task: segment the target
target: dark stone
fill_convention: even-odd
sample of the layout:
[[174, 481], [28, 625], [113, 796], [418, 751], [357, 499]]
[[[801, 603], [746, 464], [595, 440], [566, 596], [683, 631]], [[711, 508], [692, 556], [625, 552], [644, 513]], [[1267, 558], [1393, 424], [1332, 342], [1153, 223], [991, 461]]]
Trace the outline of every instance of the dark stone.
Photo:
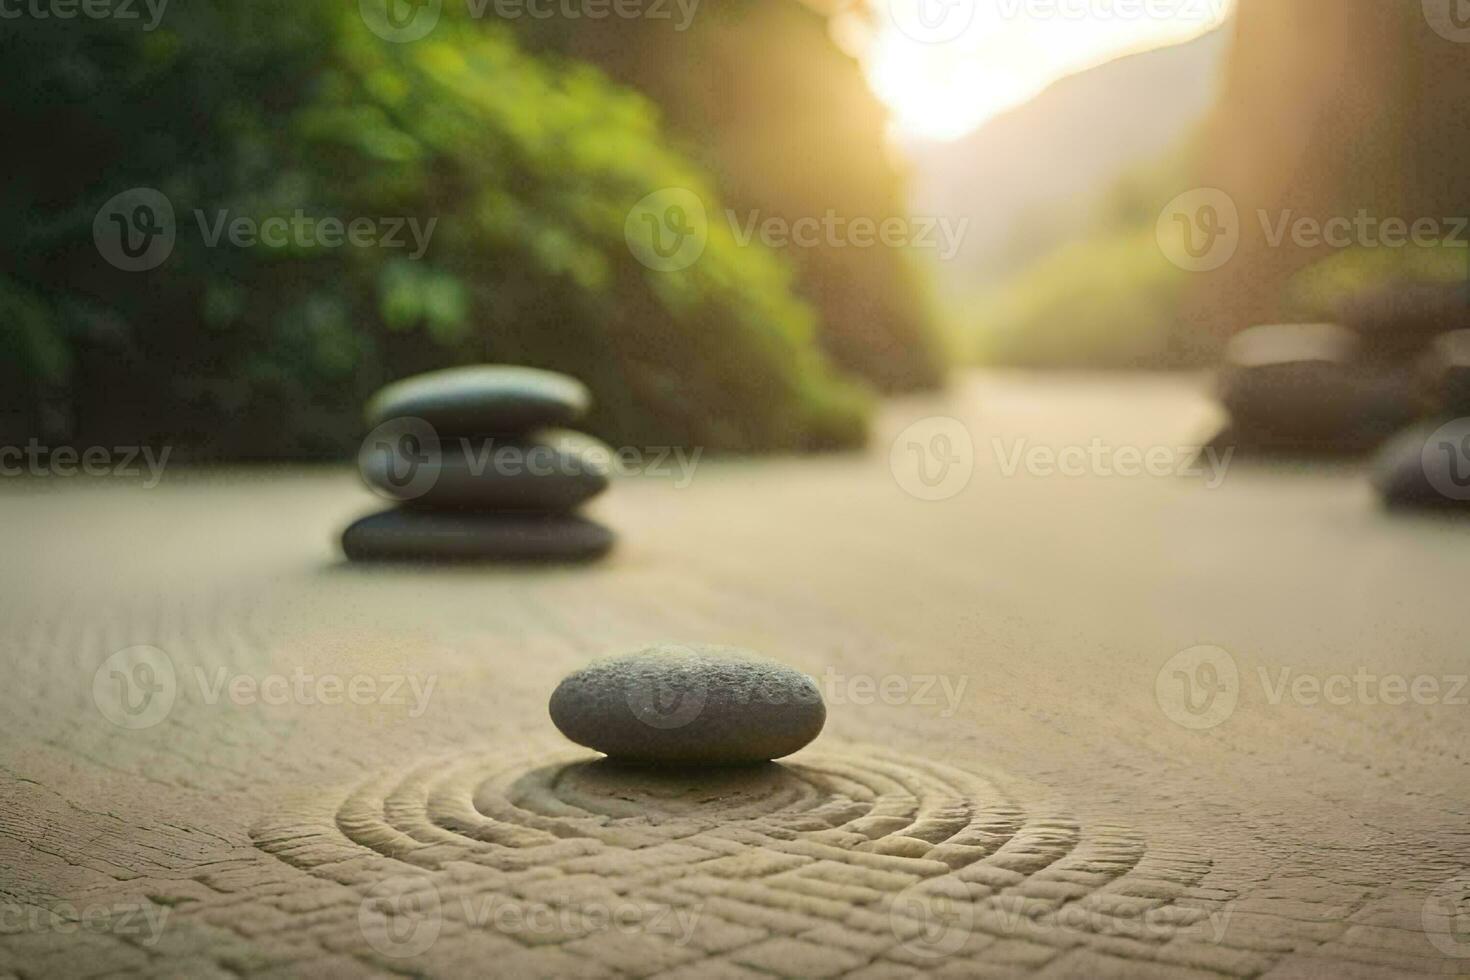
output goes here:
[[1424, 374], [1428, 396], [1434, 411], [1450, 415], [1463, 416], [1470, 415], [1470, 328], [1444, 333], [1435, 338], [1423, 360]]
[[570, 510], [607, 489], [611, 449], [590, 437], [569, 431], [545, 431], [526, 437], [460, 437], [441, 440], [438, 450], [416, 465], [424, 470], [405, 482], [408, 461], [400, 450], [371, 452], [360, 460], [364, 480], [389, 496], [415, 507], [502, 511], [511, 510], [553, 513]]
[[1423, 352], [1438, 334], [1470, 327], [1470, 286], [1464, 283], [1417, 283], [1401, 282], [1376, 287], [1347, 296], [1339, 306], [1339, 319], [1362, 338], [1365, 356], [1370, 360], [1391, 361], [1411, 358]]
[[1399, 434], [1383, 447], [1373, 463], [1372, 481], [1384, 504], [1392, 508], [1443, 509], [1470, 508], [1470, 419], [1442, 419], [1418, 424]]
[[827, 711], [814, 681], [794, 669], [739, 649], [702, 645], [661, 645], [628, 655], [598, 661], [562, 680], [550, 699], [550, 715], [559, 730], [571, 740], [623, 761], [659, 764], [754, 764], [792, 754], [813, 740], [822, 729]]
[[1230, 439], [1236, 449], [1246, 451], [1356, 453], [1369, 451], [1419, 414], [1411, 371], [1368, 367], [1356, 361], [1360, 345], [1348, 329], [1332, 324], [1290, 324], [1254, 327], [1232, 338], [1220, 376], [1220, 400], [1230, 416], [1230, 429], [1221, 439]]
[[554, 372], [519, 366], [483, 365], [443, 370], [408, 378], [382, 388], [370, 401], [366, 413], [370, 429], [394, 418], [420, 418], [434, 427], [440, 437], [522, 434], [534, 428], [568, 425], [585, 414], [591, 403], [590, 393], [580, 381]]
[[615, 540], [613, 533], [599, 524], [580, 517], [565, 515], [492, 514], [395, 509], [360, 518], [342, 533], [342, 550], [353, 561], [586, 561], [600, 558], [610, 550]]

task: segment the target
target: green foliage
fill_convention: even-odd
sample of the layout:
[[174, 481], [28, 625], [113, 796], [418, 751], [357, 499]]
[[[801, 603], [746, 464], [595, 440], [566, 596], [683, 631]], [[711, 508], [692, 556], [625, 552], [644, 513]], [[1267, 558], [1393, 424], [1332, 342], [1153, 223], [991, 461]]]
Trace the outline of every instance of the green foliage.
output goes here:
[[1440, 244], [1432, 246], [1381, 247], [1375, 248], [1357, 247], [1340, 251], [1298, 272], [1288, 283], [1284, 304], [1292, 315], [1304, 318], [1332, 318], [1340, 312], [1344, 298], [1369, 293], [1381, 287], [1406, 283], [1463, 283], [1470, 272], [1470, 250], [1462, 244]]
[[1164, 260], [1149, 229], [1071, 243], [1041, 260], [991, 295], [976, 313], [975, 356], [984, 363], [1026, 366], [1124, 367], [1160, 362], [1168, 348], [1189, 275]]
[[[522, 40], [533, 48], [586, 59], [655, 101], [664, 117], [667, 131], [718, 182], [713, 189], [742, 220], [754, 214], [791, 221], [832, 211], [839, 216], [877, 220], [905, 214], [905, 182], [883, 148], [888, 117], [855, 59], [833, 42], [829, 9], [792, 0], [721, 0], [700, 5], [687, 24], [677, 3], [667, 6], [671, 17], [527, 18], [519, 22]], [[945, 374], [946, 358], [918, 256], [899, 249], [818, 246], [784, 250], [796, 274], [797, 291], [819, 314], [814, 326], [820, 344], [835, 364], [887, 393], [939, 387]]]
[[[594, 429], [618, 442], [671, 442], [734, 450], [798, 449], [853, 444], [864, 437], [867, 395], [832, 370], [814, 343], [814, 313], [793, 294], [790, 271], [775, 255], [736, 243], [723, 223], [713, 222], [703, 258], [681, 272], [656, 272], [636, 263], [624, 239], [624, 220], [633, 203], [659, 187], [685, 187], [714, 202], [702, 176], [668, 147], [649, 105], [582, 64], [525, 54], [509, 31], [449, 4], [431, 36], [412, 43], [386, 43], [364, 27], [355, 4], [323, 0], [221, 2], [172, 7], [154, 34], [86, 20], [28, 23], [0, 41], [12, 83], [0, 99], [0, 122], [19, 149], [0, 207], [12, 237], [1, 245], [12, 281], [0, 281], [0, 304], [22, 328], [12, 339], [31, 400], [57, 398], [80, 441], [125, 434], [238, 456], [342, 454], [360, 437], [358, 407], [377, 386], [407, 374], [457, 363], [504, 361], [566, 370], [588, 382], [598, 398]], [[103, 263], [92, 241], [92, 218], [112, 195], [136, 185], [157, 188], [174, 204], [179, 238], [171, 258], [150, 273], [123, 273]], [[434, 228], [421, 259], [407, 230], [405, 248], [206, 242], [220, 215], [269, 218], [409, 219]]]
[[958, 330], [971, 339], [970, 354], [981, 363], [1033, 367], [1158, 367], [1189, 363], [1197, 358], [1196, 343], [1185, 336], [1180, 316], [1191, 275], [1169, 262], [1156, 243], [1155, 226], [1160, 205], [1186, 186], [1192, 138], [1161, 159], [1133, 169], [1099, 197], [1088, 215], [1063, 243], [977, 298], [964, 311]]

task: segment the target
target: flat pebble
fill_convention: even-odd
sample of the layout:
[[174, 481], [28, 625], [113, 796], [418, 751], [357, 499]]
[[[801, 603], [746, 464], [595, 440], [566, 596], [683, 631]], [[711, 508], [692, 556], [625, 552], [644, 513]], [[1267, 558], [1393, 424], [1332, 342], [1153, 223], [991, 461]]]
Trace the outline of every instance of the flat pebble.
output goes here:
[[370, 401], [366, 411], [369, 429], [395, 418], [419, 418], [432, 425], [440, 437], [464, 435], [521, 434], [536, 428], [570, 425], [585, 414], [592, 400], [586, 385], [564, 374], [521, 366], [481, 365], [441, 370], [404, 379], [380, 390]]
[[612, 531], [592, 521], [572, 515], [488, 514], [460, 511], [430, 511], [400, 508], [378, 513], [357, 520], [342, 533], [342, 549], [348, 558], [355, 561], [588, 561], [604, 556], [612, 547], [615, 539]]
[[1358, 452], [1373, 448], [1415, 416], [1417, 409], [1410, 373], [1357, 362], [1360, 344], [1353, 332], [1336, 324], [1285, 324], [1260, 326], [1243, 331], [1231, 340], [1220, 376], [1219, 399], [1231, 418], [1229, 430], [1217, 442], [1234, 444], [1243, 449]]
[[627, 655], [598, 661], [568, 676], [557, 687], [550, 700], [550, 716], [560, 731], [573, 741], [623, 761], [675, 765], [722, 765], [759, 763], [789, 755], [811, 742], [822, 729], [827, 711], [815, 682], [795, 669], [744, 650], [706, 645], [660, 645]]
[[588, 435], [552, 429], [524, 437], [497, 437], [445, 439], [407, 484], [393, 479], [404, 472], [404, 461], [386, 452], [365, 455], [360, 462], [364, 480], [381, 491], [414, 507], [506, 511], [566, 512], [606, 490], [612, 450]]

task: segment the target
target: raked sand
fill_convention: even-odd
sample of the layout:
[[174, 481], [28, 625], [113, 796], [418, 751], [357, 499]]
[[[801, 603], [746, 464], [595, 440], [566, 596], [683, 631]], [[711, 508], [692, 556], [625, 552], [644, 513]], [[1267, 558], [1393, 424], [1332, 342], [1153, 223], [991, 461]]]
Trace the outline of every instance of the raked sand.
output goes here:
[[[0, 975], [52, 975], [805, 976], [1354, 977], [1470, 973], [1470, 915], [1454, 915], [1470, 887], [1470, 650], [1465, 643], [1470, 522], [1385, 516], [1353, 468], [1230, 467], [1214, 490], [1208, 476], [1102, 475], [1154, 447], [1156, 464], [1206, 434], [1211, 411], [1191, 380], [972, 376], [943, 398], [890, 405], [869, 454], [811, 460], [701, 461], [686, 487], [676, 474], [621, 481], [593, 510], [623, 537], [611, 560], [588, 568], [477, 569], [361, 568], [342, 563], [333, 536], [377, 502], [346, 468], [170, 473], [156, 489], [129, 478], [10, 480], [0, 486]], [[828, 698], [827, 730], [786, 762], [755, 770], [651, 775], [612, 766], [558, 737], [545, 708], [557, 680], [592, 658], [660, 641], [712, 642], [756, 649], [813, 675]], [[1073, 446], [1088, 452], [1081, 475], [1050, 471], [1048, 452]], [[957, 431], [972, 440], [974, 471], [963, 485], [964, 452]], [[108, 659], [138, 644], [162, 651]]]

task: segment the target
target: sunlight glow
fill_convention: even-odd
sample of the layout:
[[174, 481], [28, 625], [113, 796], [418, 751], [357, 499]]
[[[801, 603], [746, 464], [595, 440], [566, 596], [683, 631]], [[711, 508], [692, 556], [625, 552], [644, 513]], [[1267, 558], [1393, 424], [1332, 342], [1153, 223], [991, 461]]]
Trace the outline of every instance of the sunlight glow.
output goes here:
[[1127, 54], [1188, 40], [1219, 26], [1229, 14], [1232, 0], [868, 0], [872, 6], [872, 32], [862, 57], [870, 85], [893, 113], [894, 135], [900, 139], [952, 140], [967, 133], [989, 119], [1032, 98], [1056, 80]]

